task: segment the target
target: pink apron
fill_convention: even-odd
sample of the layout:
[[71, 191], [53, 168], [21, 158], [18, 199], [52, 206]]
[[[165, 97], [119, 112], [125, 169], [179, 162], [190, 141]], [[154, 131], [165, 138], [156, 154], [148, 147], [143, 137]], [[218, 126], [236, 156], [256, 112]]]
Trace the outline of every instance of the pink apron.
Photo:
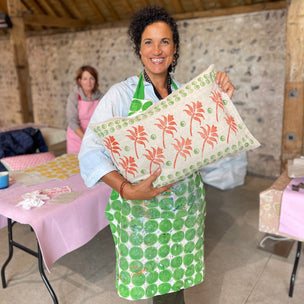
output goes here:
[[[81, 100], [81, 96], [79, 94], [78, 109], [78, 116], [80, 128], [81, 128], [84, 133], [86, 130], [92, 115], [99, 102], [99, 100], [91, 101], [85, 101]], [[79, 153], [79, 152], [81, 145], [82, 140], [69, 126], [67, 129], [67, 153]]]

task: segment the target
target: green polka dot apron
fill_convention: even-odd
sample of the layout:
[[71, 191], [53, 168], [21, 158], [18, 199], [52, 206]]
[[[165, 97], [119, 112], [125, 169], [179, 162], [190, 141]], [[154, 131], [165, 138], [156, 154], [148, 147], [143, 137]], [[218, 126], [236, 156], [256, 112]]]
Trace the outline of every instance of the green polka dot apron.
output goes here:
[[[198, 172], [177, 183], [166, 192], [162, 193], [152, 200], [133, 201], [122, 199], [118, 192], [113, 190], [105, 212], [110, 224], [110, 228], [113, 235], [116, 252], [116, 285], [119, 296], [131, 300], [143, 299], [178, 291], [193, 286], [202, 282], [205, 275], [204, 258], [205, 196], [204, 186], [200, 175]], [[144, 110], [154, 103], [144, 100], [144, 89], [143, 78], [141, 72], [138, 85], [131, 104], [129, 115]], [[178, 89], [174, 83], [174, 89]]]

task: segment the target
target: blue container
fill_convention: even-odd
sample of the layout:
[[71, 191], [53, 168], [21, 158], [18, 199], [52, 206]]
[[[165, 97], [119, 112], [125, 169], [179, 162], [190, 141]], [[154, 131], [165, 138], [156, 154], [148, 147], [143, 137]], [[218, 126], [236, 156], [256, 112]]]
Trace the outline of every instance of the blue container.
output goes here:
[[8, 187], [9, 183], [9, 175], [7, 171], [3, 171], [5, 172], [0, 172], [0, 189], [3, 189]]

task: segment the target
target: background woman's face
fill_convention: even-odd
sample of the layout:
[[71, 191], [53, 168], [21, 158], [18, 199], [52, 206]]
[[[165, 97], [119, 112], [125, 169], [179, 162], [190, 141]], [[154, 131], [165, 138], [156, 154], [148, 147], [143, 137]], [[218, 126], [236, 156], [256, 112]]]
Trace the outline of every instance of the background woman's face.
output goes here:
[[140, 51], [141, 59], [147, 73], [150, 77], [154, 75], [164, 74], [167, 75], [168, 66], [169, 67], [173, 60], [173, 56], [176, 52], [176, 47], [173, 40], [173, 34], [170, 27], [167, 23], [163, 22], [156, 22], [146, 27], [142, 34], [141, 41]]
[[95, 79], [89, 72], [85, 71], [82, 74], [81, 78], [78, 80], [79, 84], [84, 92], [92, 92], [94, 88], [96, 80]]

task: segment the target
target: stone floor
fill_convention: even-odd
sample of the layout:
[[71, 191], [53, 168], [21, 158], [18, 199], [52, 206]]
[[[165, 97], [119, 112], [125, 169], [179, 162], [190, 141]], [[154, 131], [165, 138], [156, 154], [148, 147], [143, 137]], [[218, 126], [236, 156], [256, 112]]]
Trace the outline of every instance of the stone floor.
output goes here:
[[[230, 190], [223, 191], [207, 185], [207, 212], [205, 246], [206, 278], [203, 284], [185, 290], [186, 304], [285, 304], [289, 303], [296, 304], [304, 303], [304, 252], [300, 260], [295, 285], [293, 298], [288, 297], [289, 284], [295, 256], [296, 244], [295, 242], [287, 258], [257, 248], [265, 233], [258, 232], [259, 193], [267, 188], [272, 184], [273, 180], [248, 175], [244, 185]], [[50, 273], [46, 273], [60, 304], [94, 304], [98, 303], [113, 304], [126, 304], [130, 302], [119, 297], [116, 292], [115, 285], [115, 253], [109, 228], [108, 227], [94, 237], [89, 243], [58, 260], [53, 266]], [[5, 290], [0, 287], [0, 304], [16, 303], [47, 304], [53, 302], [39, 275], [36, 258], [27, 254], [16, 248], [13, 259], [7, 267], [6, 274], [8, 286]], [[35, 237], [29, 226], [17, 224], [14, 227], [14, 238], [35, 249], [36, 245]], [[0, 229], [0, 265], [4, 262], [8, 254], [7, 243], [7, 229]], [[151, 300], [132, 301], [141, 304], [151, 303]]]

